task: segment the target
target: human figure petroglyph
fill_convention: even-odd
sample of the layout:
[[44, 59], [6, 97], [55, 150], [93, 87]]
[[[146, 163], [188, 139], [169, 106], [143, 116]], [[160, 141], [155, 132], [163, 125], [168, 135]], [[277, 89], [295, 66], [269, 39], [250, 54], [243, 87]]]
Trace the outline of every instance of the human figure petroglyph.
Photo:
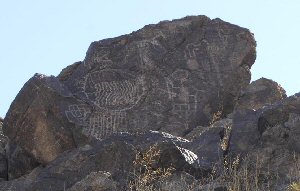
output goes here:
[[189, 87], [188, 82], [190, 76], [188, 71], [184, 70], [176, 70], [171, 76], [171, 77], [168, 81], [168, 88], [171, 94], [169, 96], [171, 97], [173, 105], [173, 112], [178, 114], [183, 115], [186, 120], [194, 113], [196, 112], [197, 108], [198, 101], [197, 98], [199, 97], [197, 93], [201, 92], [193, 87]]

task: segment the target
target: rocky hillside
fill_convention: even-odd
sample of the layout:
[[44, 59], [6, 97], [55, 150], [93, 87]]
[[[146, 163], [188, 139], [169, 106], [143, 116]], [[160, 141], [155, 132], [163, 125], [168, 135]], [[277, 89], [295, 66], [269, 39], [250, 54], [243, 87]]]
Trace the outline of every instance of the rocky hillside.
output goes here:
[[256, 43], [252, 33], [247, 29], [216, 19], [212, 20], [204, 16], [193, 16], [171, 21], [164, 21], [154, 25], [148, 25], [141, 29], [130, 34], [91, 43], [84, 60], [67, 67], [56, 77], [37, 74], [27, 81], [11, 105], [1, 126], [0, 137], [0, 190], [23, 191], [71, 191], [160, 190], [164, 191], [237, 190], [287, 190], [297, 186], [300, 176], [298, 159], [300, 151], [300, 95], [295, 95], [287, 98], [284, 89], [274, 81], [262, 78], [250, 84], [251, 75], [250, 70], [256, 59]]

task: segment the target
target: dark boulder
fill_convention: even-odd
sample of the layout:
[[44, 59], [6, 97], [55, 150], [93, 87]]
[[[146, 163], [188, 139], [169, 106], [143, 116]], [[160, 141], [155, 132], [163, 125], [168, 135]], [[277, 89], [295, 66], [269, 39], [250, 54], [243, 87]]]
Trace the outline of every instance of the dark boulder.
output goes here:
[[[171, 173], [187, 173], [194, 176], [199, 175], [204, 172], [197, 164], [197, 156], [192, 152], [184, 148], [184, 144], [189, 144], [186, 140], [160, 133], [154, 132], [148, 132], [150, 133], [138, 135], [123, 134], [115, 135], [111, 138], [98, 142], [92, 145], [88, 145], [70, 150], [63, 153], [44, 167], [39, 167], [29, 174], [18, 179], [1, 183], [0, 181], [0, 191], [10, 188], [15, 188], [11, 190], [37, 191], [44, 190], [73, 190], [103, 188], [114, 190], [126, 190], [130, 184], [130, 180], [135, 179], [137, 175], [144, 176], [145, 170], [149, 170], [152, 172], [165, 172], [162, 170], [171, 169]], [[149, 154], [149, 148], [157, 147], [158, 155], [153, 154], [149, 156], [151, 158], [150, 163], [145, 163], [145, 153]], [[143, 160], [140, 167], [151, 166], [151, 169], [145, 169], [141, 171], [134, 165], [141, 154]], [[142, 143], [134, 140], [141, 140], [145, 140]], [[147, 143], [150, 147], [146, 147]]]
[[117, 183], [111, 179], [111, 174], [107, 172], [100, 171], [98, 172], [93, 172], [86, 176], [85, 178], [78, 182], [73, 186], [69, 189], [66, 191], [115, 191], [117, 188]]
[[116, 132], [143, 132], [151, 130], [158, 130], [168, 132], [181, 137], [198, 126], [207, 126], [213, 121], [217, 113], [221, 118], [232, 112], [240, 91], [246, 87], [250, 80], [250, 69], [256, 57], [256, 43], [251, 33], [247, 29], [216, 19], [212, 20], [204, 16], [194, 16], [177, 20], [161, 22], [155, 25], [149, 25], [131, 34], [109, 39], [93, 42], [90, 46], [83, 62], [78, 62], [64, 69], [58, 77], [46, 77], [42, 75], [36, 75], [26, 83], [10, 107], [4, 122], [4, 133], [14, 142], [20, 146], [42, 164], [46, 164], [54, 159], [64, 151], [93, 141], [106, 138]]
[[156, 185], [155, 190], [168, 191], [197, 191], [200, 184], [194, 177], [189, 174], [182, 172], [178, 173], [175, 173], [167, 177], [164, 177], [157, 181]]
[[3, 135], [2, 127], [3, 123], [3, 119], [1, 117], [0, 119], [0, 181], [7, 180], [7, 174], [8, 166], [7, 162], [5, 146], [7, 142], [7, 138]]
[[285, 90], [277, 83], [269, 79], [263, 78], [257, 79], [259, 80], [254, 81], [250, 84], [248, 86], [242, 93], [238, 101], [236, 106], [236, 110], [239, 109], [254, 109], [256, 110], [263, 107], [263, 106], [270, 105], [287, 97], [286, 94]]
[[64, 151], [75, 147], [75, 143], [73, 138], [72, 131], [74, 124], [71, 123], [64, 117], [60, 107], [62, 102], [68, 102], [72, 103], [73, 97], [64, 86], [54, 77], [47, 77], [37, 74], [27, 82], [17, 96], [10, 108], [4, 120], [3, 131], [9, 138], [42, 164], [45, 164], [54, 159], [61, 153]]
[[245, 158], [252, 163], [252, 168], [255, 168], [258, 173], [259, 171], [259, 181], [264, 182], [268, 182], [272, 190], [280, 190], [291, 182], [296, 181], [300, 179], [299, 173], [300, 151], [300, 143], [299, 139], [300, 133], [300, 94], [296, 94], [273, 104], [257, 110], [240, 110], [236, 111], [233, 120], [233, 126], [230, 143], [230, 157], [234, 157], [239, 156], [240, 159]]
[[7, 173], [8, 180], [11, 180], [16, 179], [24, 175], [28, 174], [34, 169], [40, 165], [40, 164], [35, 158], [31, 156], [31, 154], [27, 152], [19, 146], [14, 143], [10, 141], [8, 141], [5, 148], [6, 148], [6, 156], [8, 168], [8, 175]]
[[[84, 104], [72, 105], [66, 110], [66, 114], [71, 121], [83, 127], [85, 134], [92, 137], [103, 138], [117, 131], [134, 131], [159, 130], [181, 136], [197, 126], [209, 125], [215, 113], [221, 112], [223, 116], [233, 111], [234, 102], [242, 89], [246, 87], [250, 80], [249, 70], [255, 59], [255, 41], [249, 31], [222, 21], [219, 19], [211, 20], [206, 17], [200, 16], [198, 17], [190, 17], [170, 22], [162, 22], [156, 25], [149, 25], [134, 33], [116, 38], [93, 42], [89, 48], [84, 61], [64, 83], [79, 99], [83, 100]], [[80, 113], [79, 117], [75, 114]]]
[[225, 118], [214, 123], [207, 127], [199, 133], [198, 131], [191, 132], [189, 136], [195, 137], [186, 148], [194, 152], [198, 157], [199, 166], [202, 168], [207, 169], [208, 172], [211, 172], [215, 168], [221, 168], [223, 164], [223, 158], [227, 153], [229, 145], [229, 141], [232, 125], [232, 119], [228, 118]]

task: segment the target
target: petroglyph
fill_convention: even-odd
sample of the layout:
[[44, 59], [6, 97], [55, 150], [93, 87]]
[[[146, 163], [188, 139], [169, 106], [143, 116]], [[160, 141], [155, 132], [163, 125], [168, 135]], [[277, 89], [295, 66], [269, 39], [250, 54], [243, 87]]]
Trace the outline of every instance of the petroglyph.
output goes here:
[[74, 122], [74, 123], [83, 127], [82, 133], [89, 137], [93, 137], [98, 139], [102, 139], [114, 133], [118, 132], [118, 131], [121, 127], [123, 128], [127, 128], [128, 126], [128, 121], [126, 112], [122, 111], [96, 111], [92, 113], [90, 109], [89, 109], [87, 105], [81, 104], [83, 105], [70, 105], [68, 110], [65, 112], [67, 117], [70, 122]]
[[128, 129], [128, 122], [126, 110], [128, 110], [139, 104], [146, 92], [145, 78], [142, 74], [136, 76], [128, 72], [122, 70], [112, 69], [108, 70], [102, 70], [90, 73], [86, 76], [83, 85], [83, 93], [90, 104], [93, 104], [93, 108], [85, 104], [79, 105], [70, 105], [68, 109], [65, 113], [69, 121], [81, 126], [83, 134], [89, 137], [93, 137], [98, 139], [102, 139], [112, 134], [120, 131], [120, 129]]
[[65, 113], [69, 121], [75, 123], [79, 125], [85, 125], [87, 124], [86, 121], [88, 118], [89, 114], [91, 114], [91, 112], [87, 105], [82, 104], [80, 105], [70, 105], [67, 111], [65, 111]]
[[211, 55], [216, 56], [222, 53], [222, 50], [223, 52], [225, 47], [221, 47], [214, 43], [211, 44], [208, 44], [207, 46], [207, 50]]
[[234, 64], [242, 62], [241, 61], [239, 57], [238, 58], [238, 53], [234, 52], [233, 52], [230, 58], [230, 62], [234, 65]]
[[176, 70], [171, 76], [171, 77], [168, 81], [168, 88], [170, 92], [169, 96], [171, 97], [173, 104], [173, 112], [178, 114], [182, 116], [186, 119], [188, 119], [192, 114], [196, 112], [197, 108], [197, 102], [198, 104], [197, 98], [200, 91], [188, 86], [189, 76], [189, 72], [185, 70]]
[[106, 67], [113, 64], [113, 62], [110, 58], [109, 60], [109, 55], [110, 53], [109, 48], [105, 47], [101, 47], [97, 52], [93, 53], [91, 53], [91, 57], [84, 61], [84, 65], [88, 68], [91, 68], [92, 65], [96, 64], [101, 67], [103, 68], [107, 68]]
[[216, 79], [211, 79], [208, 77], [208, 73], [212, 73], [212, 72], [217, 74], [216, 78], [218, 83], [222, 86], [223, 86], [223, 82], [221, 78], [220, 73], [219, 63], [216, 59], [217, 54], [221, 53], [222, 48], [221, 48], [215, 44], [211, 44], [206, 41], [207, 40], [202, 40], [200, 43], [196, 44], [195, 43], [191, 43], [186, 46], [184, 55], [187, 61], [187, 65], [189, 69], [193, 70], [197, 70], [199, 73], [199, 77], [204, 80], [214, 81]]
[[84, 134], [89, 137], [93, 137], [97, 139], [102, 139], [110, 135], [119, 131], [120, 127], [124, 128], [128, 128], [128, 121], [126, 112], [120, 111], [108, 111], [104, 112], [97, 112], [92, 115], [88, 120], [88, 124], [83, 129], [83, 134]]
[[227, 45], [229, 41], [232, 36], [232, 31], [229, 29], [221, 29], [221, 27], [218, 31], [218, 35], [221, 40], [222, 40], [225, 45]]
[[[185, 60], [186, 58], [188, 68], [192, 70], [198, 70], [201, 74], [201, 76], [205, 76], [204, 70], [205, 71], [209, 72], [210, 70], [209, 66], [210, 62], [209, 58], [205, 56], [206, 52], [206, 49], [208, 45], [208, 43], [206, 40], [202, 40], [201, 42], [197, 44], [195, 43], [191, 43], [186, 45], [184, 53]], [[201, 60], [198, 58], [202, 58]]]
[[185, 52], [184, 51], [185, 55], [185, 58], [188, 59], [196, 59], [197, 55], [197, 52], [203, 50], [200, 48], [204, 46], [202, 45], [206, 45], [209, 43], [205, 40], [202, 40], [201, 42], [197, 44], [195, 43], [191, 43], [186, 45]]
[[98, 107], [102, 109], [109, 110], [113, 110], [118, 111], [130, 109], [138, 104], [138, 103], [145, 94], [144, 81], [144, 76], [140, 75], [139, 76], [135, 76], [120, 70], [102, 70], [90, 74], [86, 77], [84, 91], [88, 99]]

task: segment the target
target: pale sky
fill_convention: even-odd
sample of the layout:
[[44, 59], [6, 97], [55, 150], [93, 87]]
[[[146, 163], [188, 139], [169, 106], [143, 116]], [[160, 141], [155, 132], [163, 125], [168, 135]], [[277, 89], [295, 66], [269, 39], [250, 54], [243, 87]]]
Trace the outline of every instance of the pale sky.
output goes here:
[[213, 19], [218, 17], [228, 22], [250, 29], [254, 33], [257, 44], [257, 59], [252, 69], [252, 81], [263, 77], [270, 78], [282, 85], [289, 96], [300, 91], [300, 82], [299, 78], [300, 62], [300, 0], [254, 0], [250, 1], [232, 0], [113, 0], [104, 1], [98, 0], [53, 0], [49, 1], [33, 0], [0, 0], [0, 62], [1, 66], [0, 85], [1, 89], [0, 98], [0, 116], [4, 117], [11, 103], [26, 81], [36, 73], [40, 73], [48, 75], [57, 75], [65, 67], [77, 61], [83, 60], [90, 42], [130, 33], [141, 28], [145, 25], [158, 23], [159, 21], [176, 19], [190, 15], [205, 15]]

